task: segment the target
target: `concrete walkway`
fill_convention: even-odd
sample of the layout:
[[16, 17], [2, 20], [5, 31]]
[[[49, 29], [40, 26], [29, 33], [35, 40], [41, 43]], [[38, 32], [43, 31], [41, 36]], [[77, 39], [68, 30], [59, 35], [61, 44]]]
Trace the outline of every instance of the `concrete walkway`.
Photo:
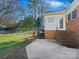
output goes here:
[[28, 59], [78, 59], [77, 54], [78, 56], [78, 50], [77, 49], [73, 49], [62, 46], [61, 46], [58, 44], [49, 42], [43, 39], [38, 39], [36, 40], [26, 47], [27, 55], [28, 55]]

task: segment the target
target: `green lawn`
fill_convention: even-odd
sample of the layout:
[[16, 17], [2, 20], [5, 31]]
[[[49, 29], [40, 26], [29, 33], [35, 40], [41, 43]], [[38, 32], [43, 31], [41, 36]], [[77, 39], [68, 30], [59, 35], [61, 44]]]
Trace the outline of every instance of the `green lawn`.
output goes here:
[[24, 40], [24, 38], [29, 36], [32, 35], [32, 32], [21, 32], [23, 33], [19, 33], [7, 34], [0, 34], [0, 54], [3, 53], [7, 52], [8, 50], [14, 47], [19, 44], [21, 44]]

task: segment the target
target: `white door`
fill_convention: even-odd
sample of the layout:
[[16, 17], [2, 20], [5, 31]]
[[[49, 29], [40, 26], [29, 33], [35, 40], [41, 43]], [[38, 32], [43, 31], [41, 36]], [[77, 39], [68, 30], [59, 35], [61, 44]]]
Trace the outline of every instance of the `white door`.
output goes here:
[[66, 25], [65, 18], [61, 17], [59, 17], [58, 20], [58, 30], [66, 30]]

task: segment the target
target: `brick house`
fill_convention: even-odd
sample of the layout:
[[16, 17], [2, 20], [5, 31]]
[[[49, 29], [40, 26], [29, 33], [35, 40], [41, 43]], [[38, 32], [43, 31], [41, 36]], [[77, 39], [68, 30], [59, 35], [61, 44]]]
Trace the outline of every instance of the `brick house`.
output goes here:
[[43, 13], [44, 19], [43, 18], [44, 24], [43, 22], [44, 27], [45, 37], [47, 39], [55, 38], [56, 30], [61, 31], [72, 31], [78, 34], [79, 34], [79, 2], [78, 4], [79, 0], [74, 0], [68, 8], [64, 11], [53, 12], [49, 12]]

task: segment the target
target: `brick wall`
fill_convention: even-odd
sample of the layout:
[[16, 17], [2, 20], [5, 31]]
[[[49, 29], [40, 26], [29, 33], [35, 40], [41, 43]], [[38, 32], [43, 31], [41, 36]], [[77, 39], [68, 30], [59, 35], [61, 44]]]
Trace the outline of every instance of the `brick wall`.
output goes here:
[[54, 39], [56, 34], [56, 31], [54, 30], [45, 30], [45, 38], [48, 39]]
[[[79, 38], [79, 5], [76, 7], [77, 11], [77, 18], [75, 20], [71, 20], [67, 22], [67, 26], [66, 27], [67, 31], [71, 31], [75, 32], [78, 36]], [[54, 39], [56, 35], [56, 31], [54, 30], [45, 30], [45, 38], [48, 39]], [[67, 18], [67, 15], [66, 16]]]
[[78, 32], [79, 34], [79, 5], [76, 7], [77, 11], [77, 18], [74, 20], [72, 20], [68, 21], [67, 26], [67, 30], [70, 31]]
[[67, 23], [67, 31], [73, 31], [75, 35], [76, 36], [74, 36], [76, 41], [78, 44], [79, 47], [79, 5], [76, 7], [77, 11], [77, 18], [75, 20], [69, 21]]

